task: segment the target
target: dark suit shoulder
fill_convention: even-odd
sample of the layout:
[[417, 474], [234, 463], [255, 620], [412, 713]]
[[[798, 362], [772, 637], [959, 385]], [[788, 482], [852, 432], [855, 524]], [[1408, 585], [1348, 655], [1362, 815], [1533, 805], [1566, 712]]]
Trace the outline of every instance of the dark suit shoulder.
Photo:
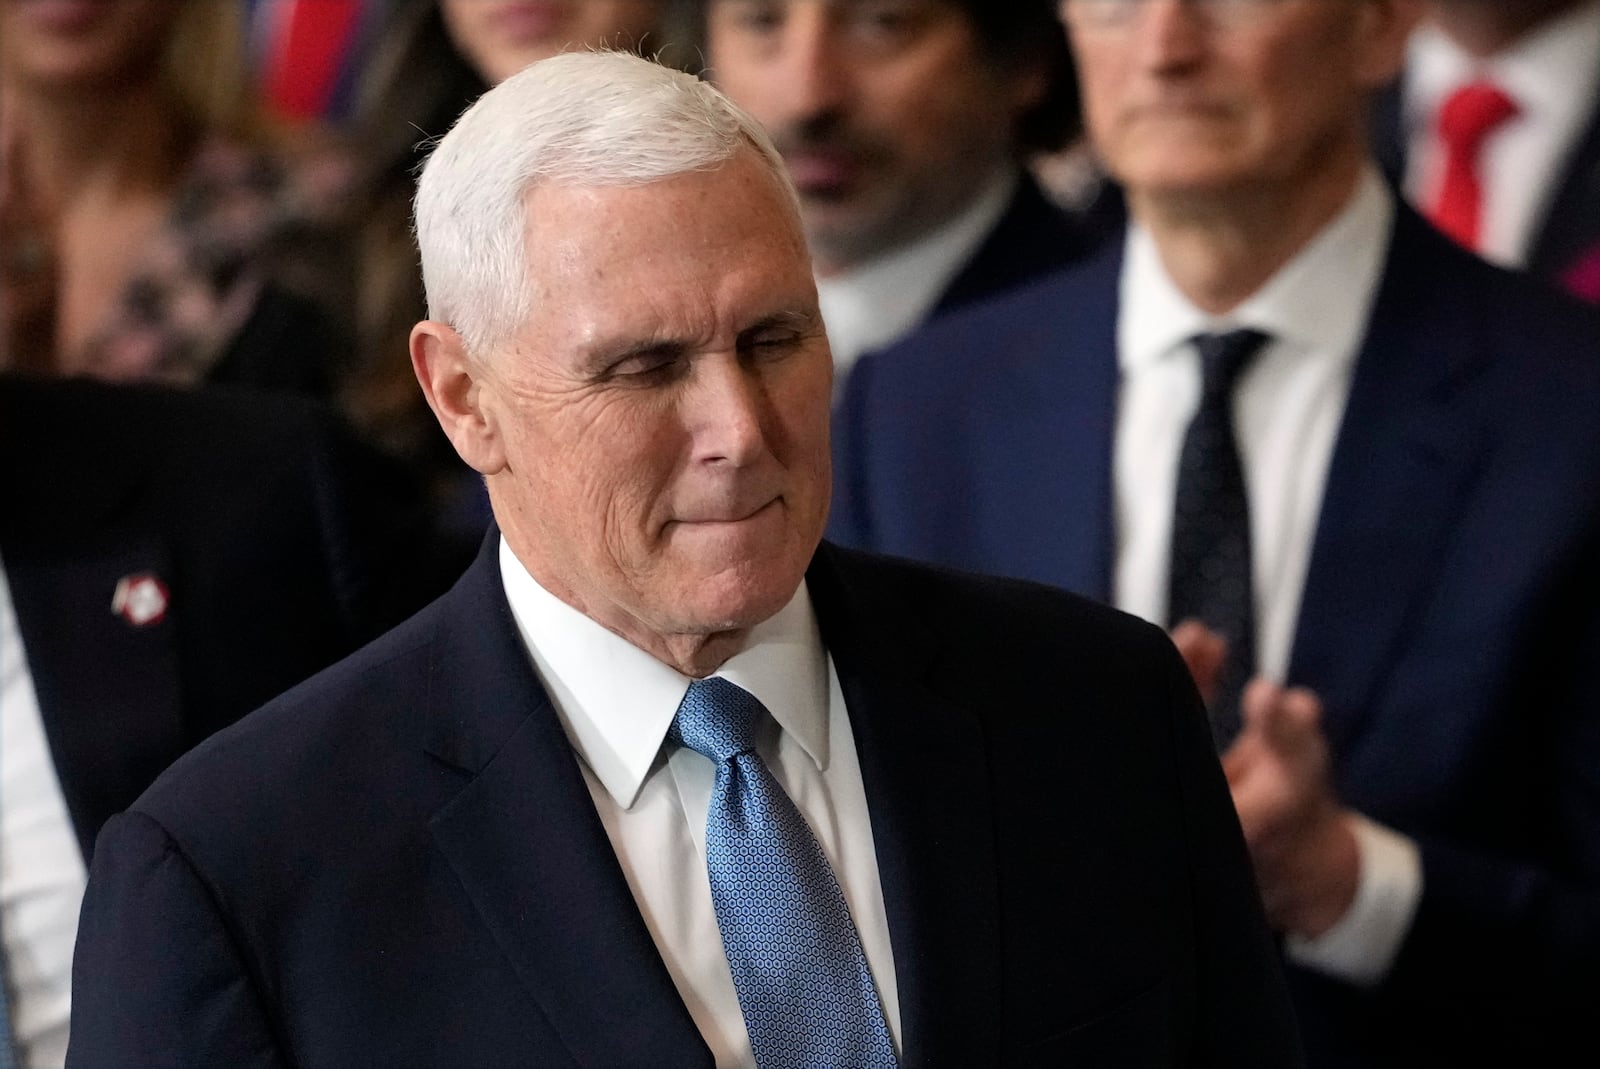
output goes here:
[[[886, 650], [912, 642], [924, 642], [952, 664], [969, 664], [973, 673], [1019, 673], [1032, 679], [1062, 672], [1065, 678], [1089, 674], [1121, 676], [1148, 694], [1154, 668], [1162, 690], [1183, 685], [1164, 673], [1179, 665], [1167, 633], [1152, 624], [1100, 602], [1043, 583], [981, 574], [826, 544], [819, 553], [828, 570], [813, 569], [811, 588], [823, 614], [849, 617], [853, 625], [846, 645], [864, 649], [863, 659], [887, 655]], [[835, 650], [834, 657], [856, 655]]]
[[1114, 325], [1122, 251], [1120, 241], [1106, 241], [1093, 254], [1001, 294], [979, 300], [932, 319], [891, 346], [860, 358], [845, 385], [845, 393], [905, 389], [954, 401], [989, 382], [1009, 376], [1035, 374], [1041, 362], [1083, 355], [1091, 357], [1106, 355], [1084, 350]]
[[940, 297], [933, 318], [1013, 290], [1075, 262], [1097, 250], [1122, 221], [1113, 197], [1105, 197], [1095, 212], [1069, 213], [1050, 201], [1034, 179], [1024, 173], [1001, 219]]
[[[1419, 326], [1452, 343], [1463, 375], [1487, 370], [1502, 390], [1484, 392], [1499, 419], [1530, 412], [1533, 405], [1552, 405], [1557, 411], [1588, 403], [1600, 385], [1600, 309], [1591, 307], [1531, 275], [1497, 267], [1455, 246], [1406, 205], [1399, 206], [1390, 253], [1370, 329], [1369, 348], [1383, 345], [1388, 335]], [[1380, 354], [1386, 359], [1407, 360], [1409, 353]]]
[[428, 688], [429, 646], [439, 624], [437, 602], [383, 636], [290, 689], [200, 744], [169, 767], [131, 808], [158, 820], [178, 841], [226, 842], [241, 828], [251, 829], [237, 844], [248, 848], [251, 837], [273, 833], [288, 822], [279, 807], [290, 797], [300, 799], [295, 809], [304, 820], [341, 820], [339, 812], [323, 808], [373, 770], [384, 766], [393, 752], [423, 738], [413, 716]]

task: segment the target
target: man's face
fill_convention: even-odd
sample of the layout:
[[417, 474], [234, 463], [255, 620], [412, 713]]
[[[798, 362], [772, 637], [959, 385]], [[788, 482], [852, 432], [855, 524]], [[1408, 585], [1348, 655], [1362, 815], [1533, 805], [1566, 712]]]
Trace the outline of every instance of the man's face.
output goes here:
[[1368, 93], [1396, 75], [1409, 23], [1394, 0], [1063, 0], [1061, 7], [1077, 59], [1089, 132], [1108, 168], [1135, 194], [1218, 194], [1261, 186], [1295, 186], [1335, 161], [1365, 151], [1362, 121]]
[[1003, 69], [985, 54], [965, 13], [949, 0], [711, 0], [708, 17], [710, 73], [722, 89], [768, 128], [786, 161], [801, 197], [806, 228], [820, 271], [843, 269], [912, 241], [960, 211], [1012, 154], [1018, 116], [1044, 94], [1044, 75], [1037, 70]]
[[529, 322], [487, 361], [483, 403], [499, 433], [505, 466], [488, 479], [495, 514], [518, 557], [547, 589], [638, 645], [655, 651], [657, 640], [743, 630], [777, 612], [796, 591], [824, 528], [830, 489], [828, 426], [832, 367], [804, 242], [792, 209], [753, 149], [743, 149], [721, 168], [630, 187], [539, 186], [528, 196]]

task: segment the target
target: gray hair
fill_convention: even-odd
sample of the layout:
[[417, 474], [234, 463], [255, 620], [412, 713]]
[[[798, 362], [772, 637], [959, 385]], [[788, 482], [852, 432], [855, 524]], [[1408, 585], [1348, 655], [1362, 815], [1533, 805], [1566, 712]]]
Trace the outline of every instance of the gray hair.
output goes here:
[[528, 313], [525, 195], [539, 183], [585, 186], [639, 185], [685, 173], [717, 169], [748, 144], [765, 160], [798, 217], [798, 200], [780, 157], [760, 124], [708, 83], [630, 53], [580, 50], [538, 61], [488, 91], [466, 110], [433, 151], [420, 176], [414, 207], [416, 233], [430, 318], [451, 324], [472, 354], [486, 354], [523, 324]]

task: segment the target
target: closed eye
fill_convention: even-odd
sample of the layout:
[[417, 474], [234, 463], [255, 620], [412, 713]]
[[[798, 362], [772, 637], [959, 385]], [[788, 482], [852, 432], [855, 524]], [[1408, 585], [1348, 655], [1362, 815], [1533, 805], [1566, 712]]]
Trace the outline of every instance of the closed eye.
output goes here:
[[668, 380], [680, 373], [686, 365], [687, 353], [685, 346], [677, 343], [654, 343], [618, 354], [600, 370], [596, 377], [597, 381], [641, 385], [649, 385]]
[[802, 348], [815, 339], [819, 331], [815, 318], [802, 313], [786, 312], [767, 318], [741, 332], [738, 337], [738, 350], [742, 357], [762, 359], [783, 357]]

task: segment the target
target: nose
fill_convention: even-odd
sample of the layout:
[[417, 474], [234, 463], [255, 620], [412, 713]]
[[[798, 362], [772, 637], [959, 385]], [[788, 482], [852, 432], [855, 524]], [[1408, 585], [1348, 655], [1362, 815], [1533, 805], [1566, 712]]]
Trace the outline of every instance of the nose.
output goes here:
[[768, 449], [765, 430], [768, 400], [762, 379], [733, 354], [705, 354], [697, 359], [690, 388], [683, 396], [684, 417], [692, 438], [694, 459], [701, 463], [738, 467], [747, 466], [763, 456]]
[[1209, 39], [1205, 14], [1194, 0], [1144, 0], [1136, 6], [1133, 30], [1138, 55], [1145, 68], [1157, 73], [1178, 73], [1193, 67], [1203, 56]]
[[806, 121], [837, 112], [847, 104], [850, 88], [849, 64], [841, 49], [841, 42], [833, 24], [833, 5], [821, 3], [791, 4], [791, 15], [786, 25], [774, 74], [774, 98], [789, 121]]

